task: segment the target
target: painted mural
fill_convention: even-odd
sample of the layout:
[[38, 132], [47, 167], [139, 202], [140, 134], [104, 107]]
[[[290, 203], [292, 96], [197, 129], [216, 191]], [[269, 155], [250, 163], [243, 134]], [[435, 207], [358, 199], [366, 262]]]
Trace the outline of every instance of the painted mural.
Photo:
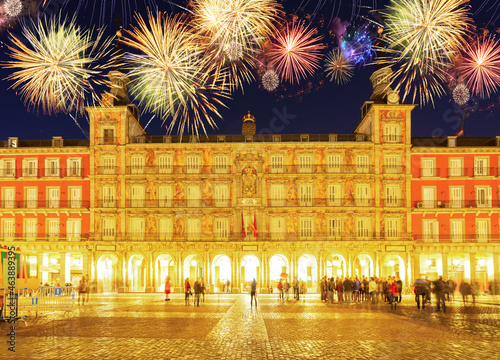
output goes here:
[[202, 236], [205, 238], [211, 238], [213, 234], [213, 219], [211, 215], [209, 214], [204, 214], [202, 220]]
[[213, 194], [211, 182], [207, 179], [203, 179], [202, 198], [202, 203], [206, 206], [207, 206], [211, 207], [213, 203]]
[[290, 178], [286, 186], [286, 196], [288, 205], [297, 205], [298, 201], [298, 194], [297, 187], [295, 183], [295, 179], [294, 178]]

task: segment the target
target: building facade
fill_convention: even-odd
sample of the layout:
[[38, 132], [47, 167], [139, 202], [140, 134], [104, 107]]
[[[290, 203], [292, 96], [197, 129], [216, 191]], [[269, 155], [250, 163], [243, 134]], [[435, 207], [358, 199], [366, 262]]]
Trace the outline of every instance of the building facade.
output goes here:
[[[498, 160], [500, 149], [494, 140], [494, 146], [464, 147], [456, 137], [454, 147], [411, 138], [411, 113], [415, 106], [399, 103], [399, 98], [388, 86], [389, 72], [385, 68], [372, 76], [373, 97], [363, 105], [361, 120], [351, 135], [255, 135], [255, 119], [250, 113], [243, 118], [242, 135], [186, 136], [148, 136], [139, 122], [138, 109], [127, 100], [125, 78], [118, 71], [111, 74], [115, 89], [104, 97], [101, 106], [88, 108], [90, 120], [90, 141], [74, 147], [74, 141], [50, 142], [50, 146], [12, 146], [11, 139], [0, 152], [2, 176], [0, 180], [1, 230], [6, 243], [12, 241], [33, 254], [34, 272], [43, 281], [74, 281], [84, 273], [97, 280], [97, 292], [162, 292], [166, 276], [180, 290], [185, 279], [203, 277], [215, 292], [222, 290], [222, 283], [230, 281], [233, 292], [242, 291], [254, 277], [264, 293], [283, 276], [304, 280], [309, 291], [316, 292], [322, 276], [399, 276], [406, 284], [423, 275], [430, 277], [442, 275], [456, 279], [481, 280], [484, 290], [493, 279], [498, 279], [500, 250], [498, 222]], [[37, 157], [37, 177], [24, 177], [25, 161]], [[35, 198], [26, 192], [35, 183], [38, 203], [36, 209], [25, 204]], [[37, 236], [29, 236], [27, 218], [38, 221]], [[81, 158], [81, 172], [73, 174], [72, 160]], [[73, 202], [78, 186], [81, 190], [81, 204]], [[74, 237], [78, 225], [72, 223], [80, 219], [80, 237]], [[59, 233], [55, 234], [53, 218], [58, 220]], [[59, 204], [55, 200], [55, 187], [59, 187]], [[52, 159], [59, 159], [58, 167], [51, 163]]]

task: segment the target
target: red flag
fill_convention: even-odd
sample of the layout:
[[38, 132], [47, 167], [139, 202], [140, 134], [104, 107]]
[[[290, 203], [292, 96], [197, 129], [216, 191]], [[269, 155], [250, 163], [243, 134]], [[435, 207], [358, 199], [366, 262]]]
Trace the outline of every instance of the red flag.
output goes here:
[[258, 237], [257, 227], [256, 216], [254, 211], [254, 215], [253, 228], [253, 233], [254, 237]]
[[241, 235], [244, 239], [246, 237], [245, 224], [244, 225], [243, 211], [241, 214]]

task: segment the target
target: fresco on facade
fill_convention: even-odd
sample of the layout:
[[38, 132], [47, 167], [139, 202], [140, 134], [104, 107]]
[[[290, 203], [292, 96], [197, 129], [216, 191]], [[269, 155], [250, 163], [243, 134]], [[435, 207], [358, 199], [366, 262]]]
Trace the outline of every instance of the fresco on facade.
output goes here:
[[353, 231], [354, 231], [354, 218], [353, 213], [351, 210], [349, 213], [348, 211], [346, 218], [345, 218], [344, 237], [348, 238], [355, 234]]
[[288, 172], [295, 172], [296, 158], [294, 149], [287, 149], [286, 164], [286, 165], [288, 168]]
[[211, 215], [209, 214], [204, 214], [202, 220], [202, 236], [206, 238], [211, 238], [213, 233], [213, 220]]
[[324, 177], [320, 177], [318, 178], [317, 179], [316, 188], [315, 201], [315, 205], [321, 206], [322, 205], [326, 205], [326, 188], [325, 179]]
[[174, 172], [183, 172], [183, 168], [184, 162], [183, 156], [182, 149], [175, 149], [174, 156], [173, 160]]
[[174, 237], [177, 238], [183, 238], [184, 236], [184, 219], [180, 216], [176, 216], [174, 223]]
[[298, 233], [297, 228], [298, 230], [298, 226], [297, 213], [295, 212], [289, 212], [287, 219], [286, 217], [287, 233], [287, 237], [290, 238], [296, 238]]
[[184, 201], [185, 197], [184, 190], [184, 185], [182, 181], [177, 180], [175, 183], [174, 192], [174, 206], [178, 206], [180, 207], [184, 206]]
[[344, 184], [344, 200], [345, 198], [347, 204], [349, 205], [354, 203], [354, 188], [353, 179], [351, 178], [346, 178], [346, 180]]
[[287, 185], [286, 186], [286, 196], [288, 204], [286, 205], [297, 205], [298, 201], [298, 196], [297, 187], [295, 183], [295, 179], [294, 178], [290, 178]]
[[150, 168], [154, 168], [155, 166], [155, 156], [154, 149], [147, 149], [145, 162], [145, 166]]
[[157, 229], [156, 223], [156, 219], [154, 215], [150, 213], [148, 213], [146, 220], [146, 234], [147, 238], [151, 238], [152, 239], [156, 235]]
[[150, 201], [154, 201], [156, 198], [156, 188], [155, 179], [153, 178], [147, 178], [146, 187], [146, 191], [148, 198]]
[[315, 230], [316, 234], [312, 234], [314, 235], [322, 237], [326, 235], [326, 220], [325, 213], [323, 212], [318, 212], [316, 217], [315, 220]]
[[315, 171], [316, 172], [325, 172], [325, 163], [324, 148], [320, 148], [316, 150], [314, 161], [314, 164], [317, 165]]
[[203, 206], [207, 206], [211, 207], [213, 202], [213, 195], [211, 182], [207, 179], [205, 179], [204, 181], [203, 179], [202, 198], [202, 203], [205, 205]]
[[210, 173], [212, 169], [211, 167], [212, 165], [212, 157], [210, 153], [210, 149], [203, 149], [202, 162], [202, 173]]

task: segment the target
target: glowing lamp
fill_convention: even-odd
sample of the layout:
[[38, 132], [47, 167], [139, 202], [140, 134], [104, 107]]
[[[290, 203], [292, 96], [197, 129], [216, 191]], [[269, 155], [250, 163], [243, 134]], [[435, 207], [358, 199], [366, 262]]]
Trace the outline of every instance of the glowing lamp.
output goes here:
[[455, 258], [455, 259], [452, 260], [452, 262], [454, 266], [458, 266], [460, 262], [459, 261], [459, 260]]
[[138, 260], [140, 259], [136, 260], [136, 265], [139, 266], [141, 265], [142, 261], [143, 260]]
[[[360, 260], [360, 264], [363, 268], [366, 264], [366, 261], [363, 259], [364, 260]], [[393, 266], [392, 264], [391, 266]]]
[[76, 266], [80, 266], [80, 260], [79, 258], [75, 258], [73, 261], [74, 265]]
[[428, 259], [425, 261], [426, 266], [429, 267], [431, 266], [432, 262], [432, 260]]
[[56, 258], [52, 258], [51, 260], [51, 264], [53, 265], [57, 264], [57, 259]]
[[197, 265], [197, 261], [196, 260], [192, 260], [191, 262], [191, 266], [195, 267]]
[[339, 261], [337, 260], [335, 260], [332, 262], [333, 266], [338, 267], [339, 265]]
[[389, 260], [389, 266], [393, 267], [395, 265], [395, 261], [391, 260], [390, 262]]
[[484, 259], [479, 259], [478, 261], [478, 265], [481, 266], [485, 266], [485, 262], [486, 263]]

